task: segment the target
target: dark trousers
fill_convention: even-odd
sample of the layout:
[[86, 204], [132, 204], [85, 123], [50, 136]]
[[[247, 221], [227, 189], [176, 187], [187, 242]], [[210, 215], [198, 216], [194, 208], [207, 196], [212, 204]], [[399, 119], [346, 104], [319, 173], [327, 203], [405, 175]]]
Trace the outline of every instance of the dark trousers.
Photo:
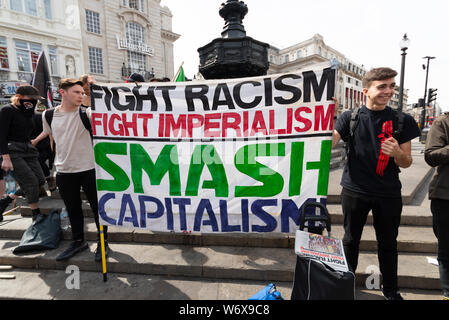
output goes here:
[[449, 298], [449, 200], [435, 199], [431, 199], [431, 209], [433, 217], [433, 229], [436, 236], [438, 240], [438, 259], [439, 265], [440, 279], [444, 295], [444, 296]]
[[397, 246], [397, 239], [402, 210], [402, 198], [387, 198], [371, 196], [353, 192], [343, 188], [341, 196], [341, 200], [344, 217], [344, 224], [345, 234], [343, 239], [343, 243], [346, 257], [350, 268], [354, 273], [358, 266], [359, 245], [365, 223], [369, 212], [372, 210], [374, 226], [378, 245], [378, 258], [380, 270], [383, 278], [383, 289], [386, 291], [393, 291], [398, 289], [397, 280], [398, 257]]
[[[100, 228], [98, 210], [98, 206], [96, 184], [95, 169], [78, 173], [57, 173], [56, 178], [56, 182], [61, 196], [67, 209], [72, 230], [72, 237], [74, 241], [84, 240], [84, 220], [82, 206], [81, 194], [80, 189], [82, 188], [87, 197], [89, 203], [94, 214], [94, 217], [98, 232]], [[107, 227], [104, 227], [104, 231], [105, 239], [107, 239]], [[99, 232], [98, 234], [98, 241], [99, 239]]]

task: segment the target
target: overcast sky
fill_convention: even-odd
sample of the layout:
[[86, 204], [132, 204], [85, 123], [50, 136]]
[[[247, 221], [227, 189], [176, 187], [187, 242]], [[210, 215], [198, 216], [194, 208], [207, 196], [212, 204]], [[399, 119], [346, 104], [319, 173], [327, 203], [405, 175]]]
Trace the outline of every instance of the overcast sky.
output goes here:
[[[386, 66], [393, 68], [400, 73], [401, 61], [401, 51], [398, 44], [406, 32], [411, 41], [407, 56], [405, 78], [405, 87], [410, 89], [409, 103], [414, 103], [424, 95], [425, 75], [422, 64], [426, 62], [422, 57], [427, 56], [435, 56], [430, 65], [429, 88], [438, 88], [437, 101], [442, 105], [449, 105], [449, 83], [445, 74], [449, 72], [449, 0], [379, 0], [373, 1], [349, 0], [315, 0], [311, 1], [291, 0], [243, 0], [248, 5], [249, 11], [243, 22], [248, 36], [275, 46], [282, 49], [313, 37], [316, 32], [324, 36], [324, 42], [358, 64], [362, 64], [367, 68]], [[198, 71], [199, 59], [197, 49], [205, 45], [214, 39], [220, 37], [224, 22], [218, 13], [220, 6], [226, 0], [162, 0], [161, 4], [169, 7], [173, 14], [173, 31], [182, 36], [175, 44], [175, 72], [183, 61], [186, 74], [190, 79]]]

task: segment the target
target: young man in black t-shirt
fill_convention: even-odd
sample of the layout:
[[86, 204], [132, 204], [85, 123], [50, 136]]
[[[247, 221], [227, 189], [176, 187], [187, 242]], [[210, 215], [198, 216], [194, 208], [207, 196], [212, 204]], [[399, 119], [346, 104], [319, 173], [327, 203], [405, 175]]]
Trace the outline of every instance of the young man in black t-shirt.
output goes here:
[[342, 139], [349, 143], [348, 158], [341, 180], [342, 189], [341, 200], [344, 218], [344, 224], [345, 234], [343, 240], [345, 252], [350, 268], [355, 272], [358, 262], [359, 244], [368, 213], [372, 210], [378, 245], [378, 255], [380, 270], [383, 277], [383, 294], [387, 300], [402, 300], [397, 283], [397, 238], [402, 209], [401, 184], [399, 177], [400, 168], [408, 168], [412, 165], [411, 146], [411, 140], [419, 136], [420, 132], [416, 123], [411, 116], [392, 109], [387, 105], [393, 95], [396, 86], [395, 79], [397, 72], [388, 68], [376, 68], [367, 73], [363, 80], [363, 92], [367, 99], [367, 104], [360, 109], [357, 121], [353, 120], [356, 125], [351, 137], [350, 123], [353, 116], [353, 111], [344, 112], [337, 121], [333, 135], [333, 147]]

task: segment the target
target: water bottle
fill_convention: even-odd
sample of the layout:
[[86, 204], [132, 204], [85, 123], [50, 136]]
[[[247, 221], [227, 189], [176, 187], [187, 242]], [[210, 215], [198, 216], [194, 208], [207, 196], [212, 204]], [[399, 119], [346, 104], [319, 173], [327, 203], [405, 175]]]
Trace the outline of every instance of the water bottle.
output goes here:
[[12, 175], [11, 171], [8, 171], [7, 175], [5, 177], [5, 191], [7, 195], [11, 194], [15, 194], [16, 190], [16, 184], [15, 180]]
[[60, 215], [61, 225], [61, 229], [64, 231], [68, 231], [70, 228], [70, 222], [66, 208], [63, 208], [61, 211]]

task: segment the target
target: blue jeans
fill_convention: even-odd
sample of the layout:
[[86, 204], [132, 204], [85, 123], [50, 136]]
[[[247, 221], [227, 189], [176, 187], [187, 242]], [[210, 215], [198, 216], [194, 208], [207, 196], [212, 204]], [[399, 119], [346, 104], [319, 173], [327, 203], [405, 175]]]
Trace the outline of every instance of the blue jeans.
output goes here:
[[433, 227], [434, 233], [438, 240], [438, 257], [440, 277], [441, 284], [443, 291], [444, 296], [449, 298], [449, 200], [435, 199], [431, 199], [431, 209], [433, 217]]

